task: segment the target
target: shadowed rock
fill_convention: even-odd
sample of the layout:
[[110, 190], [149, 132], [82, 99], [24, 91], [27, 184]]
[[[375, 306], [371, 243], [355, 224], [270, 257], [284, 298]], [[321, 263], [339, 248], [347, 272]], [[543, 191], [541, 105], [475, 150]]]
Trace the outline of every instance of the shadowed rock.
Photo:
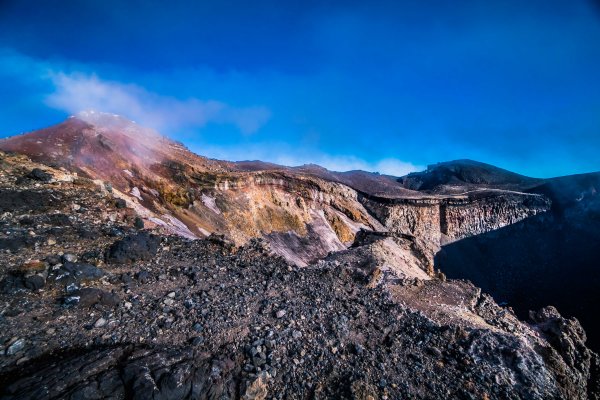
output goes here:
[[159, 238], [146, 232], [140, 232], [140, 233], [128, 236], [123, 239], [116, 242], [108, 249], [106, 257], [107, 261], [113, 263], [125, 263], [146, 260], [148, 260], [155, 256], [160, 242]]
[[31, 172], [26, 175], [27, 178], [47, 183], [51, 181], [53, 177], [51, 174], [46, 172], [39, 168], [34, 168]]

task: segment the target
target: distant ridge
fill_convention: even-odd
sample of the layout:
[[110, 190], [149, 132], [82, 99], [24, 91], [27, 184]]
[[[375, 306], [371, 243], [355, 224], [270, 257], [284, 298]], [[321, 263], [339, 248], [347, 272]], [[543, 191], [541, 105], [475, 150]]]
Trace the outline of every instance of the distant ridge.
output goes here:
[[398, 179], [398, 180], [405, 188], [414, 190], [442, 192], [447, 190], [452, 191], [457, 188], [468, 188], [475, 185], [479, 187], [489, 187], [519, 190], [524, 190], [541, 183], [543, 180], [529, 177], [522, 175], [488, 164], [467, 159], [463, 159], [445, 162], [442, 162], [428, 166], [426, 171], [412, 173]]

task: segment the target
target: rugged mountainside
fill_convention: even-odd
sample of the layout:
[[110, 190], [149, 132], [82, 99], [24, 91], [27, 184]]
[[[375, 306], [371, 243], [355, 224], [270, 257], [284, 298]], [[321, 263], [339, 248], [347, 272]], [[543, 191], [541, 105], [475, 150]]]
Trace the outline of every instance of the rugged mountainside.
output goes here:
[[181, 145], [117, 116], [92, 112], [85, 112], [56, 126], [0, 141], [0, 149], [26, 154], [37, 161], [60, 166], [113, 187], [113, 191], [144, 217], [148, 226], [159, 225], [170, 231], [190, 238], [207, 236], [212, 233], [225, 234], [240, 246], [253, 238], [261, 237], [271, 244], [272, 250], [298, 265], [304, 265], [349, 246], [360, 229], [379, 231], [389, 230], [414, 235], [426, 248], [422, 250], [430, 261], [422, 269], [431, 272], [433, 255], [441, 243], [492, 230], [546, 210], [550, 206], [542, 195], [493, 190], [462, 194], [428, 194], [406, 189], [392, 177], [358, 171], [343, 173], [331, 172], [317, 166], [291, 168], [258, 162], [233, 163], [209, 159], [193, 154]]
[[600, 396], [598, 356], [585, 347], [585, 334], [576, 319], [565, 319], [551, 306], [535, 313], [524, 323], [468, 282], [429, 276], [408, 256], [418, 248], [411, 234], [359, 231], [351, 247], [301, 269], [272, 254], [266, 241], [253, 239], [241, 248], [216, 235], [193, 241], [180, 236], [164, 236], [158, 229], [146, 230], [138, 214], [116, 194], [88, 178], [27, 160], [26, 156], [0, 154], [0, 349], [0, 399], [180, 399], [265, 398], [418, 399], [472, 398], [595, 399]]
[[[380, 229], [380, 225], [364, 209], [356, 199], [357, 193], [343, 184], [284, 170], [242, 171], [232, 163], [208, 159], [193, 154], [181, 145], [116, 116], [88, 112], [70, 119], [59, 125], [0, 142], [0, 149], [27, 154], [35, 160], [62, 167], [111, 186], [115, 192], [144, 217], [149, 226], [160, 225], [169, 231], [192, 238], [205, 237], [214, 232], [225, 234], [239, 244], [243, 244], [252, 238], [263, 237], [273, 243], [273, 248], [297, 264], [302, 265], [352, 242], [354, 234], [361, 228]], [[278, 244], [282, 243], [281, 235], [292, 235], [297, 249], [279, 248]], [[305, 239], [308, 234], [311, 238], [310, 249], [306, 249]]]
[[[529, 178], [485, 164], [465, 160], [436, 164], [426, 171], [399, 178], [359, 171], [333, 172], [314, 165], [287, 167], [256, 161], [234, 163], [197, 156], [182, 145], [115, 115], [85, 112], [58, 125], [0, 141], [0, 200], [0, 322], [3, 333], [0, 339], [6, 357], [0, 358], [0, 385], [6, 398], [132, 398], [215, 398], [219, 397], [270, 398], [598, 398], [598, 357], [586, 347], [586, 334], [577, 320], [562, 317], [555, 308], [582, 321], [597, 346], [599, 336], [595, 316], [598, 282], [594, 253], [600, 242], [594, 221], [598, 219], [598, 174], [544, 180]], [[519, 318], [467, 281], [446, 280], [446, 276], [468, 279], [517, 311]]]

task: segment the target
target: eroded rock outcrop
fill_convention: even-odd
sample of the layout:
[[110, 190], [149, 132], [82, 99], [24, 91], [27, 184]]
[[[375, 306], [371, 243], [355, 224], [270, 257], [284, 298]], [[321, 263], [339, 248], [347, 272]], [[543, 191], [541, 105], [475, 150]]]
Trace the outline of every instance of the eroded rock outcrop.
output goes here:
[[361, 201], [365, 206], [385, 227], [394, 232], [410, 234], [440, 244], [491, 231], [517, 222], [524, 219], [549, 210], [551, 206], [551, 201], [543, 195], [510, 193], [487, 193], [479, 196], [456, 198], [389, 199], [362, 196]]
[[427, 280], [432, 278], [426, 271], [428, 266], [428, 260], [415, 241], [414, 237], [407, 235], [399, 235], [382, 232], [374, 232], [362, 230], [357, 234], [354, 244], [349, 249], [336, 252], [328, 256], [324, 261], [333, 263], [355, 271], [372, 289], [384, 281], [387, 274], [393, 280]]
[[532, 194], [497, 192], [486, 192], [471, 196], [453, 197], [426, 197], [419, 199], [391, 199], [360, 195], [360, 201], [371, 214], [389, 231], [399, 234], [410, 234], [419, 240], [429, 260], [429, 271], [433, 271], [434, 257], [443, 245], [464, 238], [492, 231], [550, 210], [551, 201], [543, 195]]

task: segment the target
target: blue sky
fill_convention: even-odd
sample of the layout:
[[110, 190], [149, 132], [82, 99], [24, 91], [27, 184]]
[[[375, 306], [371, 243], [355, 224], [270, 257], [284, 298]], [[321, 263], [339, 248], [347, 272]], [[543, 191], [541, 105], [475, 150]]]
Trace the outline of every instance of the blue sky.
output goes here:
[[600, 170], [600, 3], [589, 0], [551, 1], [389, 1], [216, 2], [194, 1], [20, 1], [0, 1], [0, 138], [54, 124], [79, 110], [92, 109], [120, 114], [186, 143], [199, 154], [229, 160], [258, 159], [292, 165], [314, 162], [336, 170], [363, 169], [400, 175], [438, 161], [471, 158], [534, 176], [543, 177]]

